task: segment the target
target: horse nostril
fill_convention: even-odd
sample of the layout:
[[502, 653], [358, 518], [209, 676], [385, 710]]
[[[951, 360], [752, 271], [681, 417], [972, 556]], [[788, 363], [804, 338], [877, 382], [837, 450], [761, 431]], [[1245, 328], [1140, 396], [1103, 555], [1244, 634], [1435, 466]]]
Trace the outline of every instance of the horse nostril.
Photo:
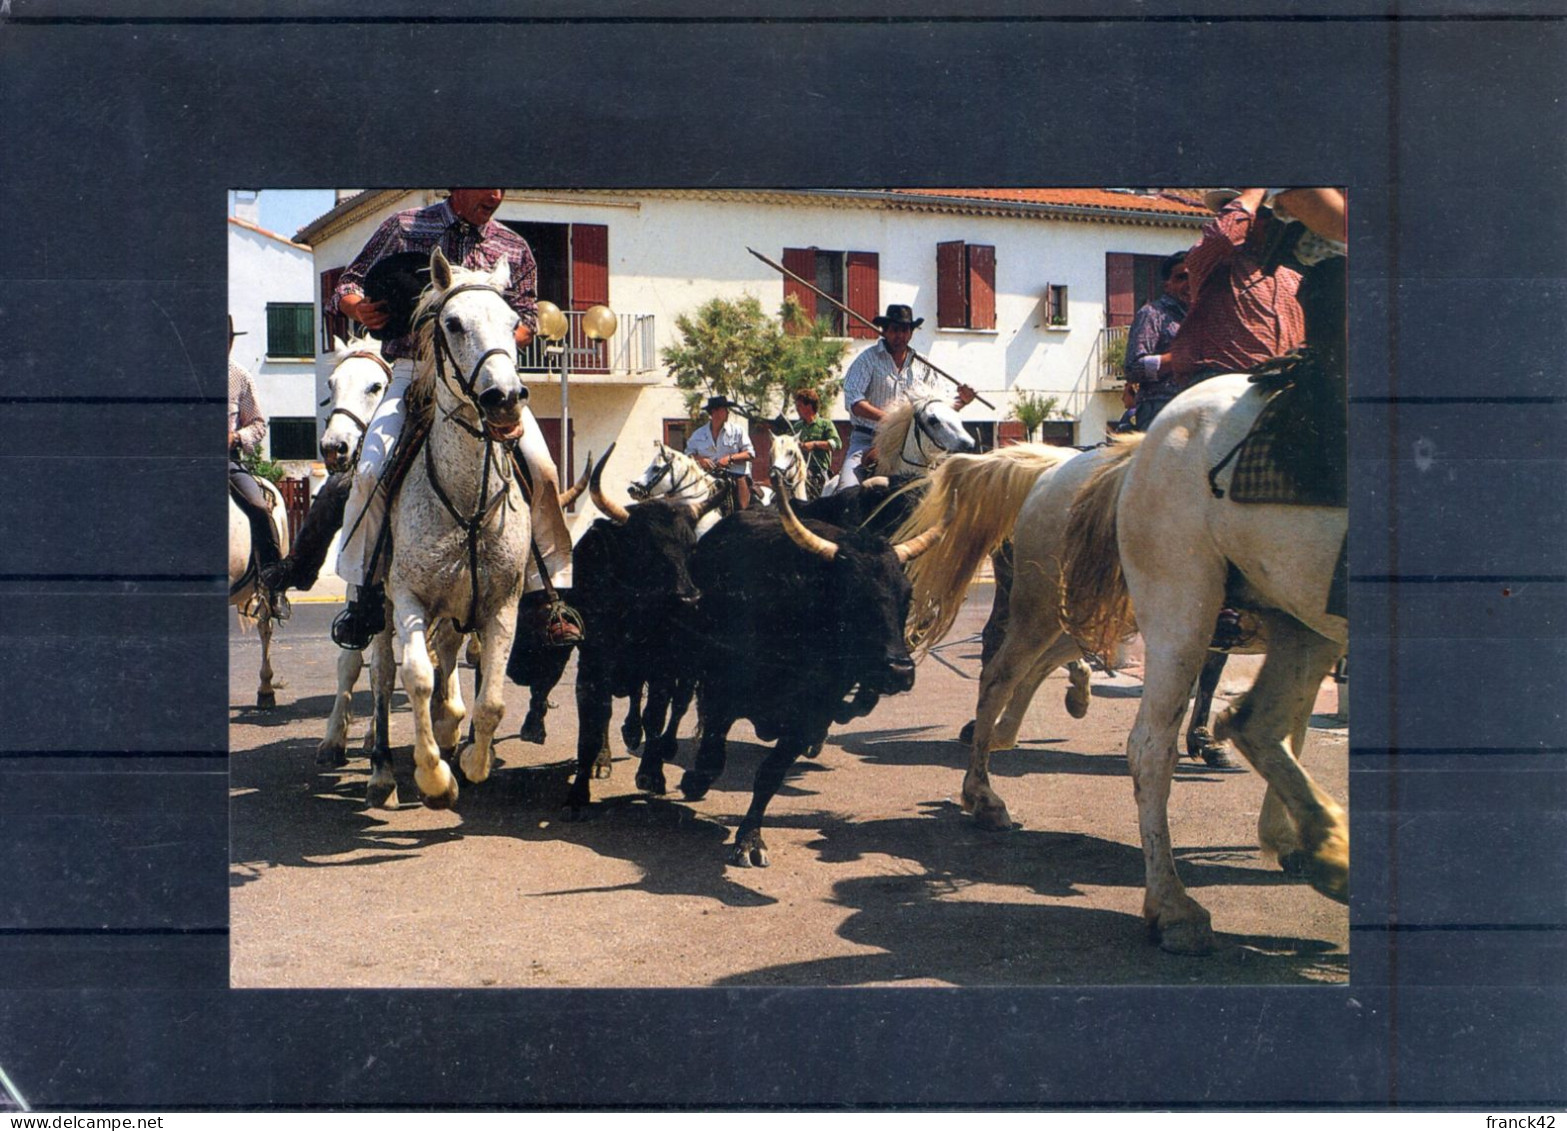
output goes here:
[[509, 408], [516, 404], [518, 398], [515, 391], [508, 391], [492, 387], [479, 396], [479, 402], [482, 408], [489, 411], [500, 409]]

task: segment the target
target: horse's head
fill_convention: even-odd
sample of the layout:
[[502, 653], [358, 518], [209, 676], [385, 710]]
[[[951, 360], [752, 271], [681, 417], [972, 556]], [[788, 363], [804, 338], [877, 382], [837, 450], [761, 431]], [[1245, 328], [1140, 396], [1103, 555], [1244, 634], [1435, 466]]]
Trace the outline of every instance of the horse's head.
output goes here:
[[421, 345], [425, 334], [429, 334], [429, 353], [421, 347], [421, 357], [433, 357], [437, 375], [436, 398], [448, 400], [448, 412], [459, 395], [474, 407], [491, 433], [505, 433], [517, 425], [527, 393], [518, 375], [515, 333], [519, 319], [503, 294], [510, 283], [509, 265], [503, 259], [490, 274], [453, 267], [438, 247], [431, 254], [431, 282], [415, 315], [415, 324], [421, 327]]
[[629, 483], [628, 492], [633, 499], [641, 502], [653, 497], [655, 488], [662, 486], [661, 494], [667, 492], [672, 464], [672, 452], [660, 441], [655, 441], [655, 455], [640, 474]]
[[804, 500], [809, 496], [806, 485], [807, 468], [804, 454], [797, 439], [793, 435], [774, 436], [770, 460], [772, 468], [788, 493], [796, 500]]
[[889, 412], [887, 424], [904, 423], [900, 434], [884, 437], [895, 442], [883, 444], [884, 436], [879, 433], [877, 439], [878, 453], [897, 451], [901, 465], [887, 469], [894, 472], [911, 471], [927, 471], [946, 454], [954, 452], [972, 452], [977, 445], [964, 428], [958, 413], [948, 402], [936, 397], [922, 397], [900, 404], [907, 409], [896, 414]]
[[333, 369], [328, 379], [329, 395], [321, 406], [331, 406], [320, 440], [319, 451], [328, 471], [334, 473], [346, 470], [356, 458], [370, 419], [391, 381], [391, 366], [381, 355], [379, 342], [366, 338], [353, 338], [346, 343], [334, 337]]

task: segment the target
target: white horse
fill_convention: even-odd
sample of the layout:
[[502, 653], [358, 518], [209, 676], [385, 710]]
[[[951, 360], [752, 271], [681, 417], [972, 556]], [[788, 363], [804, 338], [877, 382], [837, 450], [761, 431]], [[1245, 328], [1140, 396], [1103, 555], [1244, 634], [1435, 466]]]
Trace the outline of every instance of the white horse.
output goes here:
[[[513, 638], [530, 546], [530, 516], [509, 455], [497, 438], [520, 422], [524, 393], [517, 371], [514, 333], [519, 319], [504, 298], [510, 270], [503, 260], [490, 275], [453, 267], [438, 248], [431, 255], [431, 281], [413, 316], [419, 343], [414, 386], [433, 398], [433, 418], [420, 456], [414, 459], [390, 509], [393, 552], [386, 586], [402, 650], [401, 678], [415, 717], [415, 782], [427, 806], [447, 808], [458, 798], [458, 782], [441, 757], [440, 747], [455, 747], [464, 715], [454, 679], [444, 680], [446, 695], [432, 713], [436, 679], [426, 643], [435, 618], [453, 618], [462, 632], [476, 631], [481, 641], [480, 669], [490, 674], [476, 696], [472, 742], [464, 742], [456, 758], [469, 782], [483, 782], [491, 771], [494, 735], [504, 713], [502, 673]], [[441, 669], [455, 672], [459, 636], [439, 641]]]
[[345, 472], [356, 463], [370, 419], [378, 407], [391, 380], [392, 366], [380, 353], [380, 343], [370, 338], [352, 338], [346, 342], [333, 336], [332, 372], [328, 378], [329, 396], [322, 406], [331, 406], [319, 443], [320, 454], [329, 473]]
[[[256, 627], [262, 646], [262, 658], [257, 695], [257, 708], [272, 708], [276, 706], [276, 686], [270, 656], [270, 648], [275, 620], [266, 588], [260, 584], [252, 554], [252, 535], [249, 517], [230, 495], [229, 502], [229, 584], [230, 604], [236, 608], [242, 628]], [[271, 506], [271, 520], [277, 535], [280, 554], [288, 554], [289, 536], [286, 507], [281, 493], [274, 484], [262, 477], [256, 477]]]
[[[672, 448], [660, 441], [655, 441], [655, 454], [640, 474], [628, 484], [628, 492], [633, 499], [642, 502], [661, 497], [704, 507], [725, 487], [719, 476], [703, 468], [694, 457]], [[723, 516], [719, 509], [708, 509], [698, 523], [697, 532], [699, 538], [707, 533]], [[757, 500], [764, 506], [771, 500], [771, 492], [758, 487]]]
[[1244, 374], [1207, 379], [1173, 400], [1142, 439], [1114, 446], [1076, 501], [1063, 541], [1067, 623], [1089, 648], [1102, 654], [1130, 632], [1132, 607], [1146, 646], [1145, 688], [1128, 745], [1146, 869], [1145, 917], [1167, 951], [1207, 954], [1215, 945], [1209, 913], [1187, 894], [1174, 868], [1167, 809], [1176, 752], [1174, 737], [1193, 680], [1202, 666], [1231, 567], [1245, 582], [1236, 604], [1257, 611], [1265, 626], [1269, 650], [1257, 680], [1245, 697], [1222, 714], [1214, 733], [1231, 741], [1269, 783], [1257, 829], [1262, 847], [1331, 898], [1347, 900], [1349, 840], [1346, 812], [1315, 784], [1300, 762], [1315, 694], [1349, 641], [1346, 620], [1324, 610], [1348, 520], [1345, 508], [1236, 503], [1228, 497], [1228, 471], [1210, 485], [1209, 476], [1250, 430], [1266, 401]]
[[[902, 474], [927, 475], [947, 454], [973, 452], [976, 446], [974, 440], [963, 426], [958, 411], [948, 402], [932, 395], [913, 398], [900, 398], [893, 402], [877, 425], [873, 447], [876, 457], [876, 475], [890, 478]], [[830, 495], [842, 489], [836, 475], [823, 488], [823, 496]]]

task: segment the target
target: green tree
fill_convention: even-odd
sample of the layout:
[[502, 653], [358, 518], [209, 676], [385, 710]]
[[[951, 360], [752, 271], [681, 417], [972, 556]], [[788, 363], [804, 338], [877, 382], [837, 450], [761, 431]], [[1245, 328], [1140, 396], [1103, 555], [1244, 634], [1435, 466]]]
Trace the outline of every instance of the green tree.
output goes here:
[[767, 421], [788, 407], [791, 393], [801, 386], [815, 387], [825, 405], [835, 398], [842, 386], [836, 372], [848, 348], [844, 340], [828, 338], [825, 322], [813, 322], [793, 296], [785, 300], [778, 319], [768, 317], [755, 297], [749, 295], [737, 300], [711, 299], [694, 312], [676, 317], [679, 343], [663, 350], [663, 360], [679, 387], [687, 391], [687, 409], [694, 417], [707, 396], [724, 395], [753, 412], [756, 420]]
[[1027, 441], [1033, 441], [1040, 424], [1052, 417], [1059, 403], [1059, 398], [1052, 396], [1047, 397], [1035, 391], [1015, 393], [1010, 416], [1023, 424]]

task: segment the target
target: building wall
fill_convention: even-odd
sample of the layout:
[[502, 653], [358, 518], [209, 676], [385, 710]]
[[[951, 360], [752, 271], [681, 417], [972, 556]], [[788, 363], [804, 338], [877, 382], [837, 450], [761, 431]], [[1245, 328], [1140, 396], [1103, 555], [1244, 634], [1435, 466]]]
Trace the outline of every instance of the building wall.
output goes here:
[[[1094, 443], [1122, 412], [1118, 394], [1097, 390], [1097, 374], [1088, 370], [1105, 316], [1106, 252], [1164, 255], [1192, 245], [1198, 237], [1197, 228], [908, 212], [830, 203], [808, 204], [726, 201], [603, 192], [572, 196], [530, 193], [509, 193], [496, 218], [551, 223], [603, 224], [609, 228], [610, 304], [619, 314], [653, 314], [659, 352], [676, 342], [676, 319], [714, 297], [756, 296], [767, 311], [776, 311], [784, 296], [781, 276], [746, 252], [749, 246], [778, 261], [785, 246], [875, 252], [879, 255], [880, 307], [905, 302], [927, 321], [915, 334], [913, 345], [935, 364], [970, 384], [996, 407], [970, 404], [963, 417], [975, 421], [1006, 419], [1014, 389], [1054, 394], [1079, 422], [1078, 443]], [[651, 386], [601, 384], [577, 377], [569, 388], [578, 467], [588, 451], [600, 454], [617, 443], [604, 483], [615, 497], [624, 499], [623, 485], [646, 464], [666, 418], [684, 416], [683, 394], [664, 378]], [[996, 248], [996, 326], [994, 331], [949, 330], [936, 327], [936, 244], [955, 239]], [[419, 191], [317, 242], [315, 271], [345, 265], [389, 212], [439, 199], [437, 193]], [[1043, 295], [1051, 284], [1069, 287], [1069, 320], [1065, 329], [1044, 326]], [[541, 418], [559, 416], [559, 382], [552, 378], [532, 382], [532, 407]], [[844, 364], [876, 342], [855, 340]], [[595, 514], [590, 506], [572, 521], [580, 528]], [[838, 420], [848, 415], [840, 399], [829, 411]], [[568, 295], [540, 295], [565, 307]]]
[[[235, 342], [231, 357], [253, 374], [262, 411], [269, 417], [316, 417], [315, 365], [311, 360], [293, 361], [267, 358], [266, 304], [270, 302], [311, 302], [315, 291], [315, 272], [311, 251], [234, 224], [228, 224], [228, 251], [229, 312], [234, 316], [235, 328], [246, 333]], [[264, 450], [270, 456], [270, 441]]]

